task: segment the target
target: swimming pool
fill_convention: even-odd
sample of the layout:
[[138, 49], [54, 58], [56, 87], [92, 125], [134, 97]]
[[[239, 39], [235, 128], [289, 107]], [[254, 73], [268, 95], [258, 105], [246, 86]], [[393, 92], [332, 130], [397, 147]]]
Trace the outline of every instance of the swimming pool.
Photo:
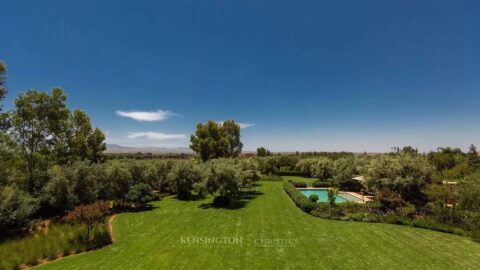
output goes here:
[[[327, 189], [298, 189], [304, 196], [308, 197], [312, 194], [316, 194], [319, 198], [318, 202], [328, 202], [328, 194]], [[362, 200], [358, 198], [347, 193], [339, 193], [336, 198], [335, 202], [337, 203], [352, 202], [362, 202]]]

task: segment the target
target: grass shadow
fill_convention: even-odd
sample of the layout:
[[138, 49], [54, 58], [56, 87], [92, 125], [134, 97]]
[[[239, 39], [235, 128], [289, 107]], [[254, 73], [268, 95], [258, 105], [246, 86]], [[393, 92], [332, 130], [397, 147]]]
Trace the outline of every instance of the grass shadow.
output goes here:
[[230, 203], [229, 204], [224, 206], [219, 206], [212, 203], [214, 202], [208, 203], [204, 203], [199, 205], [199, 208], [206, 209], [214, 208], [217, 209], [222, 209], [235, 210], [243, 208], [252, 200], [258, 197], [259, 196], [264, 194], [263, 192], [252, 190], [248, 191], [242, 191], [238, 199], [232, 199]]
[[152, 204], [148, 204], [146, 205], [140, 206], [133, 208], [129, 211], [127, 212], [143, 212], [152, 211], [158, 208], [158, 206], [150, 205]]
[[206, 198], [205, 196], [198, 194], [191, 194], [183, 197], [175, 196], [175, 200], [176, 199], [180, 201], [197, 201], [202, 200]]

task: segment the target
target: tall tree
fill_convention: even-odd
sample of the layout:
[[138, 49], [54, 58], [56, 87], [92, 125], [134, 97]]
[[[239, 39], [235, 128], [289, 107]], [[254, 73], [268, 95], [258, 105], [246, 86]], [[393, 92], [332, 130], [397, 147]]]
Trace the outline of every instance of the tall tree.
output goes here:
[[106, 151], [105, 136], [101, 129], [97, 128], [95, 128], [92, 133], [88, 136], [88, 143], [91, 150], [91, 154], [90, 161], [94, 162], [95, 163], [103, 162], [107, 159], [104, 152]]
[[270, 151], [263, 147], [259, 147], [258, 149], [257, 147], [257, 156], [262, 157], [268, 156], [270, 155]]
[[208, 161], [206, 160], [224, 157], [236, 157], [241, 153], [243, 145], [240, 140], [240, 126], [233, 120], [229, 120], [220, 124], [211, 120], [206, 124], [198, 123], [195, 134], [191, 136], [191, 143], [190, 148], [199, 154], [203, 161]]
[[238, 157], [240, 154], [242, 150], [243, 146], [242, 142], [240, 140], [240, 125], [236, 124], [234, 120], [228, 120], [223, 122], [222, 127], [225, 136], [229, 143], [228, 146], [227, 156], [230, 157]]
[[480, 162], [480, 159], [477, 151], [475, 145], [471, 144], [469, 148], [468, 156], [468, 160], [469, 166], [474, 167], [475, 167], [479, 166]]
[[106, 149], [104, 133], [99, 128], [94, 129], [92, 128], [89, 116], [83, 111], [79, 110], [75, 110], [70, 116], [69, 137], [69, 141], [70, 155], [75, 159], [90, 161], [96, 163], [104, 161], [105, 157], [103, 153]]
[[11, 126], [9, 131], [21, 154], [27, 176], [25, 187], [31, 192], [35, 193], [43, 187], [48, 177], [47, 171], [53, 164], [71, 164], [78, 160], [94, 162], [99, 162], [104, 160], [103, 152], [105, 148], [104, 141], [105, 137], [101, 130], [92, 128], [89, 117], [85, 112], [78, 110], [72, 112], [67, 108], [65, 95], [62, 89], [54, 88], [50, 94], [33, 90], [29, 90], [19, 96], [15, 101], [15, 109], [10, 112], [9, 119]]
[[26, 164], [27, 180], [27, 188], [31, 193], [43, 186], [41, 178], [45, 178], [47, 170], [52, 159], [51, 154], [56, 147], [57, 143], [62, 140], [64, 131], [68, 121], [69, 112], [66, 106], [66, 97], [61, 89], [56, 88], [52, 90], [51, 96], [50, 94], [33, 90], [29, 90], [25, 93], [20, 95], [15, 101], [15, 108], [11, 113], [11, 133], [15, 141], [19, 146], [22, 157]]

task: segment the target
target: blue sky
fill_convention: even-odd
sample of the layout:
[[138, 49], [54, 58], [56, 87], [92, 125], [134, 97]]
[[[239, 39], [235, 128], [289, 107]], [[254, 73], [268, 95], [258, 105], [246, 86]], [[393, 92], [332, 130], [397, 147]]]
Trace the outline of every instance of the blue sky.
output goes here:
[[413, 145], [424, 151], [447, 145], [465, 148], [471, 143], [480, 144], [480, 1], [247, 1], [243, 0], [189, 1], [24, 1], [2, 1], [0, 8], [0, 57], [9, 65], [8, 86], [10, 91], [4, 105], [9, 109], [16, 94], [29, 88], [45, 90], [58, 86], [67, 91], [69, 106], [86, 110], [95, 124], [107, 133], [108, 142], [133, 146], [186, 146], [197, 122], [231, 119], [250, 125], [241, 131], [246, 151], [262, 145], [276, 151], [340, 150], [353, 151], [387, 151], [393, 146]]

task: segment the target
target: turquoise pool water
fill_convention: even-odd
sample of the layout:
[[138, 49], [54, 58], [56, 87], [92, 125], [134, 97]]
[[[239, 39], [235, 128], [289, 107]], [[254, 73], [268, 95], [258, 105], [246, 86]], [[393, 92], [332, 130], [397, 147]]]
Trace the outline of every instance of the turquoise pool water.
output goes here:
[[[326, 189], [298, 189], [301, 193], [307, 197], [308, 197], [312, 194], [316, 194], [319, 198], [318, 202], [328, 202], [328, 194]], [[351, 195], [347, 194], [338, 194], [336, 198], [336, 203], [342, 203], [350, 201], [354, 202], [358, 202], [361, 201], [361, 200]]]

